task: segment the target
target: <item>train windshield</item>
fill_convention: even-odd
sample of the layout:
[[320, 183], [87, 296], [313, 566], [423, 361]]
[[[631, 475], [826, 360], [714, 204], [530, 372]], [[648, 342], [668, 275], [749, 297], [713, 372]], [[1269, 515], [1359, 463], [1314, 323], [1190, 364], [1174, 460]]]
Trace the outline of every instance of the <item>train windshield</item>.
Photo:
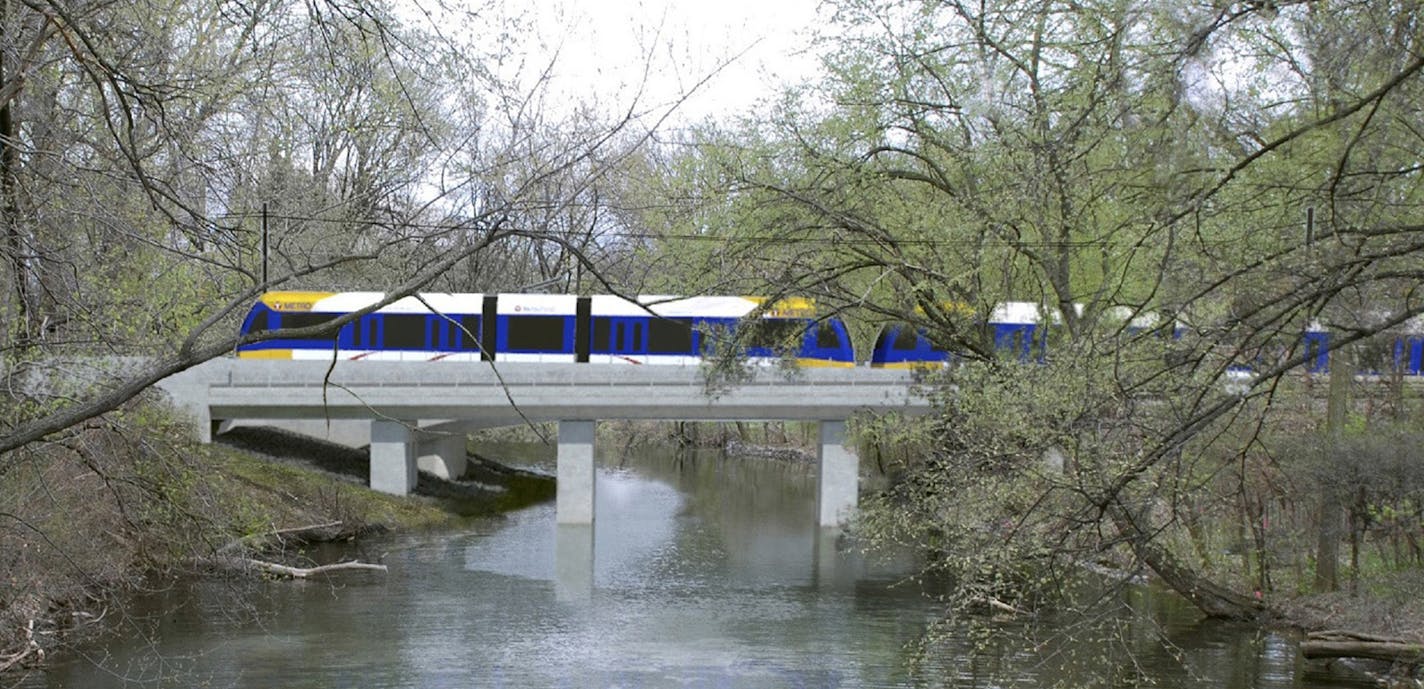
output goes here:
[[[302, 313], [279, 313], [278, 327], [285, 329], [292, 329], [314, 327], [323, 325], [341, 316], [343, 314], [325, 313], [315, 313], [306, 312]], [[323, 337], [317, 336], [310, 336], [302, 338], [291, 338], [307, 341], [329, 342], [334, 339], [334, 335], [328, 335]]]

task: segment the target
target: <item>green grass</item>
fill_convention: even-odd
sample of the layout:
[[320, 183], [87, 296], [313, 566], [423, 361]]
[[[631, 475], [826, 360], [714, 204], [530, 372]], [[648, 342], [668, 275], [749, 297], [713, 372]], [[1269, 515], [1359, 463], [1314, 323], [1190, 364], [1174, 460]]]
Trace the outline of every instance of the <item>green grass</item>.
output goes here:
[[280, 528], [300, 526], [299, 522], [313, 523], [335, 520], [353, 520], [358, 524], [400, 529], [431, 528], [450, 524], [462, 517], [443, 501], [416, 496], [396, 496], [378, 492], [327, 473], [257, 457], [235, 449], [216, 446], [209, 450], [214, 476], [225, 498]]

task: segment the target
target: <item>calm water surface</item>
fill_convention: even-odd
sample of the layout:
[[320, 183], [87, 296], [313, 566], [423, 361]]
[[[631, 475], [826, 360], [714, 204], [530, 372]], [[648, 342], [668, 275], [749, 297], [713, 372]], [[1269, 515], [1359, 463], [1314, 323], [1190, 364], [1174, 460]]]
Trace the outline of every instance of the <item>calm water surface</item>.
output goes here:
[[400, 536], [363, 543], [352, 555], [389, 564], [389, 574], [356, 573], [318, 582], [194, 582], [141, 599], [114, 635], [62, 657], [50, 672], [27, 679], [25, 687], [620, 687], [771, 687], [776, 688], [1134, 686], [1149, 680], [1168, 687], [1356, 687], [1305, 671], [1291, 640], [1273, 633], [1200, 623], [1173, 598], [1138, 590], [1127, 603], [1154, 612], [1155, 622], [1124, 621], [1108, 639], [1064, 627], [1041, 644], [996, 645], [976, 652], [968, 639], [952, 633], [923, 656], [913, 649], [938, 612], [932, 597], [910, 578], [917, 564], [910, 558], [868, 558], [814, 528], [814, 476], [807, 467], [765, 461], [622, 453], [601, 458], [594, 529], [557, 528], [551, 503], [457, 531]]

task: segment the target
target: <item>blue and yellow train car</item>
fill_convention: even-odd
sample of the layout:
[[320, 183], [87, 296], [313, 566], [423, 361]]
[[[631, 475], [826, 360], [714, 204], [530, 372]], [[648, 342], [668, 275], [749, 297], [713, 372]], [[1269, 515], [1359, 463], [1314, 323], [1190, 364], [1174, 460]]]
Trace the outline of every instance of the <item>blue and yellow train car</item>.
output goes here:
[[[757, 364], [789, 359], [802, 366], [854, 366], [854, 355], [845, 325], [837, 318], [817, 316], [813, 302], [790, 298], [769, 304], [758, 298], [711, 296], [685, 298], [645, 296], [632, 300], [610, 295], [470, 294], [431, 293], [399, 299], [341, 326], [334, 337], [276, 337], [240, 346], [237, 356], [247, 358], [382, 360], [389, 361], [413, 360], [567, 362], [678, 365], [695, 364], [741, 327], [743, 353]], [[384, 301], [382, 292], [269, 292], [252, 307], [242, 325], [242, 335], [321, 325]]]

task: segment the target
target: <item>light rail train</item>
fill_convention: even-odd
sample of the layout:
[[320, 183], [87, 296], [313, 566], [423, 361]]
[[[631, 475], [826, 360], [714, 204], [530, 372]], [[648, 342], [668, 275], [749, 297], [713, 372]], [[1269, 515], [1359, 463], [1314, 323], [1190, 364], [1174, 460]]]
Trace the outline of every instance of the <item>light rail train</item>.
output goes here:
[[[854, 354], [845, 324], [837, 318], [817, 318], [809, 300], [783, 299], [769, 305], [757, 298], [710, 296], [684, 298], [643, 296], [634, 301], [610, 295], [476, 294], [433, 293], [403, 298], [342, 327], [335, 338], [277, 338], [239, 347], [239, 358], [330, 359], [334, 350], [339, 358], [358, 360], [411, 360], [572, 362], [687, 365], [697, 363], [749, 315], [761, 313], [743, 350], [750, 359], [765, 362], [789, 357], [799, 366], [854, 367]], [[385, 295], [373, 292], [269, 292], [252, 307], [242, 325], [242, 334], [288, 328], [316, 326], [380, 302]]]
[[[633, 300], [611, 295], [479, 294], [431, 293], [399, 300], [342, 327], [333, 338], [275, 338], [239, 347], [239, 358], [322, 359], [379, 360], [522, 361], [689, 365], [698, 363], [749, 316], [760, 314], [743, 345], [743, 353], [756, 364], [790, 360], [800, 366], [852, 367], [857, 361], [845, 323], [836, 317], [818, 316], [811, 300], [786, 298], [769, 304], [761, 298], [722, 296], [678, 297], [641, 296]], [[382, 292], [285, 292], [265, 293], [244, 318], [241, 334], [319, 325], [382, 301]], [[1044, 361], [1050, 353], [1055, 335], [1034, 302], [1006, 302], [993, 309], [987, 324], [995, 350], [1023, 361]], [[902, 322], [883, 326], [866, 364], [879, 368], [906, 368], [950, 363], [956, 355], [932, 342], [925, 332]], [[1395, 335], [1377, 339], [1364, 348], [1365, 374], [1398, 373], [1408, 376], [1424, 376], [1424, 318], [1417, 318]], [[1308, 373], [1327, 372], [1331, 332], [1314, 325], [1302, 335]], [[1128, 332], [1154, 327], [1150, 313], [1128, 324]], [[1184, 338], [1184, 329], [1178, 327], [1171, 336]], [[1247, 372], [1249, 364], [1233, 369]]]
[[[988, 323], [995, 351], [1020, 360], [1042, 362], [1049, 357], [1055, 337], [1053, 327], [1046, 325], [1036, 304], [1029, 302], [1007, 302], [994, 308]], [[1359, 375], [1374, 376], [1395, 374], [1414, 377], [1424, 376], [1424, 317], [1416, 317], [1394, 332], [1383, 334], [1358, 345]], [[902, 323], [894, 323], [882, 328], [870, 358], [869, 366], [887, 368], [911, 368], [932, 364], [946, 364], [955, 360], [955, 354], [933, 343], [924, 330]], [[1282, 357], [1291, 344], [1305, 355], [1304, 371], [1313, 375], [1329, 372], [1331, 331], [1314, 322], [1302, 333], [1300, 342], [1280, 343], [1274, 356]], [[1124, 330], [1129, 335], [1158, 328], [1159, 323], [1155, 314], [1142, 314], [1128, 322], [1131, 311], [1123, 307], [1117, 307], [1107, 315], [1127, 324]], [[1227, 368], [1232, 376], [1248, 376], [1263, 362], [1257, 359], [1233, 364]], [[1178, 341], [1190, 336], [1187, 328], [1179, 324], [1170, 330], [1170, 337]]]

